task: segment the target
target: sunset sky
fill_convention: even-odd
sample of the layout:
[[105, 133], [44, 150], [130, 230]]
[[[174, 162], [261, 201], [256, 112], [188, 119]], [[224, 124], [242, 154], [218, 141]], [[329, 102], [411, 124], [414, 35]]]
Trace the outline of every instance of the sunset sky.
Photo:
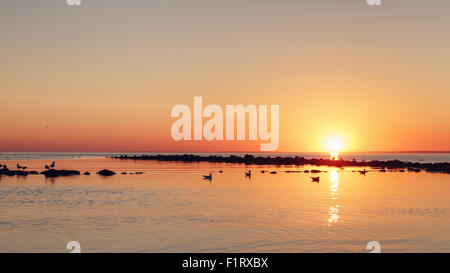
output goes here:
[[324, 150], [324, 142], [330, 135], [344, 139], [346, 151], [371, 151], [450, 150], [450, 1], [384, 0], [381, 7], [369, 7], [364, 0], [277, 1], [261, 0], [160, 0], [156, 1], [82, 0], [82, 7], [69, 7], [64, 0], [42, 1], [9, 0], [0, 2], [0, 152], [26, 152], [199, 151], [258, 151], [260, 142], [175, 142], [170, 135], [170, 128], [175, 119], [170, 117], [171, 108], [178, 103], [193, 106], [193, 96], [202, 96], [205, 104], [231, 104], [280, 105], [280, 152], [312, 152]]

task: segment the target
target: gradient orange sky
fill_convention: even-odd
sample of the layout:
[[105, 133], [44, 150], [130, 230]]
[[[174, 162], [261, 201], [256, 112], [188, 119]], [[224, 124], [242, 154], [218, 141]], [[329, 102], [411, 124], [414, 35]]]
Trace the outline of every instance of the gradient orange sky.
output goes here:
[[365, 0], [281, 1], [206, 1], [156, 1], [82, 0], [82, 7], [69, 7], [63, 1], [15, 1], [0, 1], [0, 99], [0, 152], [38, 152], [186, 151], [258, 151], [260, 142], [174, 142], [169, 133], [174, 119], [170, 117], [170, 109], [177, 104], [193, 105], [193, 96], [202, 96], [205, 104], [249, 104], [280, 105], [280, 152], [305, 152], [324, 151], [324, 138], [331, 135], [341, 136], [346, 143], [346, 151], [361, 151], [450, 150], [450, 1], [383, 1], [382, 7], [369, 7]]

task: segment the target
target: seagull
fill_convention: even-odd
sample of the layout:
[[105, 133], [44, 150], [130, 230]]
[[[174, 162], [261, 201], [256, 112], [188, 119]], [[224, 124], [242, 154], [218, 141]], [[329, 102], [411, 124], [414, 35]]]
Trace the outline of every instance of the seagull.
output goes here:
[[56, 167], [55, 166], [55, 162], [54, 160], [50, 166], [52, 168]]
[[209, 175], [203, 175], [203, 179], [210, 180], [212, 180], [212, 173], [209, 173]]
[[24, 170], [28, 168], [26, 166], [22, 166], [17, 163], [17, 165], [16, 163], [17, 169], [21, 169]]
[[251, 176], [251, 170], [249, 170], [249, 171], [245, 173], [245, 176], [250, 178]]
[[25, 166], [21, 166], [21, 165], [17, 163], [16, 166], [17, 164], [17, 169], [21, 169], [24, 170], [28, 168]]
[[49, 169], [51, 168], [47, 165], [45, 165], [45, 169]]
[[310, 177], [312, 180], [312, 182], [320, 182], [320, 177]]

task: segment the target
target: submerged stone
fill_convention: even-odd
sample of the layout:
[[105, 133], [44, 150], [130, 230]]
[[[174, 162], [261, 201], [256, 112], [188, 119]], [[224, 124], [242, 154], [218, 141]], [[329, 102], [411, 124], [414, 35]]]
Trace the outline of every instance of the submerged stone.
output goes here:
[[99, 175], [106, 176], [111, 176], [116, 174], [115, 172], [105, 169], [102, 170], [96, 173]]
[[80, 172], [75, 170], [61, 170], [51, 169], [46, 171], [40, 172], [47, 177], [52, 177], [69, 176], [80, 175]]

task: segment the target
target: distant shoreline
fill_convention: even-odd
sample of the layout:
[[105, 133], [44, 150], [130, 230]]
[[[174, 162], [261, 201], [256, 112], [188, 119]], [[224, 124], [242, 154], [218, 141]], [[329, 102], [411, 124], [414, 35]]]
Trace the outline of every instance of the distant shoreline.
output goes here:
[[252, 165], [294, 165], [296, 166], [307, 165], [337, 167], [366, 167], [377, 168], [384, 172], [387, 169], [408, 169], [408, 171], [419, 172], [423, 170], [427, 172], [447, 173], [450, 174], [450, 162], [430, 163], [409, 162], [397, 160], [379, 161], [381, 160], [361, 161], [354, 160], [350, 161], [346, 160], [316, 159], [305, 159], [307, 158], [297, 156], [293, 157], [267, 156], [268, 157], [250, 155], [240, 156], [233, 155], [225, 156], [213, 155], [207, 156], [190, 154], [166, 155], [129, 155], [124, 154], [111, 156], [110, 158], [125, 160], [144, 160], [167, 161], [190, 162], [230, 163]]
[[[33, 152], [25, 151], [0, 151], [0, 155], [3, 154], [143, 154], [147, 153], [160, 154], [222, 154], [319, 154], [321, 153], [326, 154], [326, 152], [296, 152], [280, 151], [272, 152], [250, 151], [184, 151], [180, 152], [168, 151], [109, 151], [101, 152], [103, 151], [85, 152], [75, 152], [71, 151], [67, 152], [63, 151], [31, 151]], [[450, 151], [443, 151], [421, 150], [413, 150], [409, 151], [353, 151], [339, 152], [342, 154], [450, 154]]]

